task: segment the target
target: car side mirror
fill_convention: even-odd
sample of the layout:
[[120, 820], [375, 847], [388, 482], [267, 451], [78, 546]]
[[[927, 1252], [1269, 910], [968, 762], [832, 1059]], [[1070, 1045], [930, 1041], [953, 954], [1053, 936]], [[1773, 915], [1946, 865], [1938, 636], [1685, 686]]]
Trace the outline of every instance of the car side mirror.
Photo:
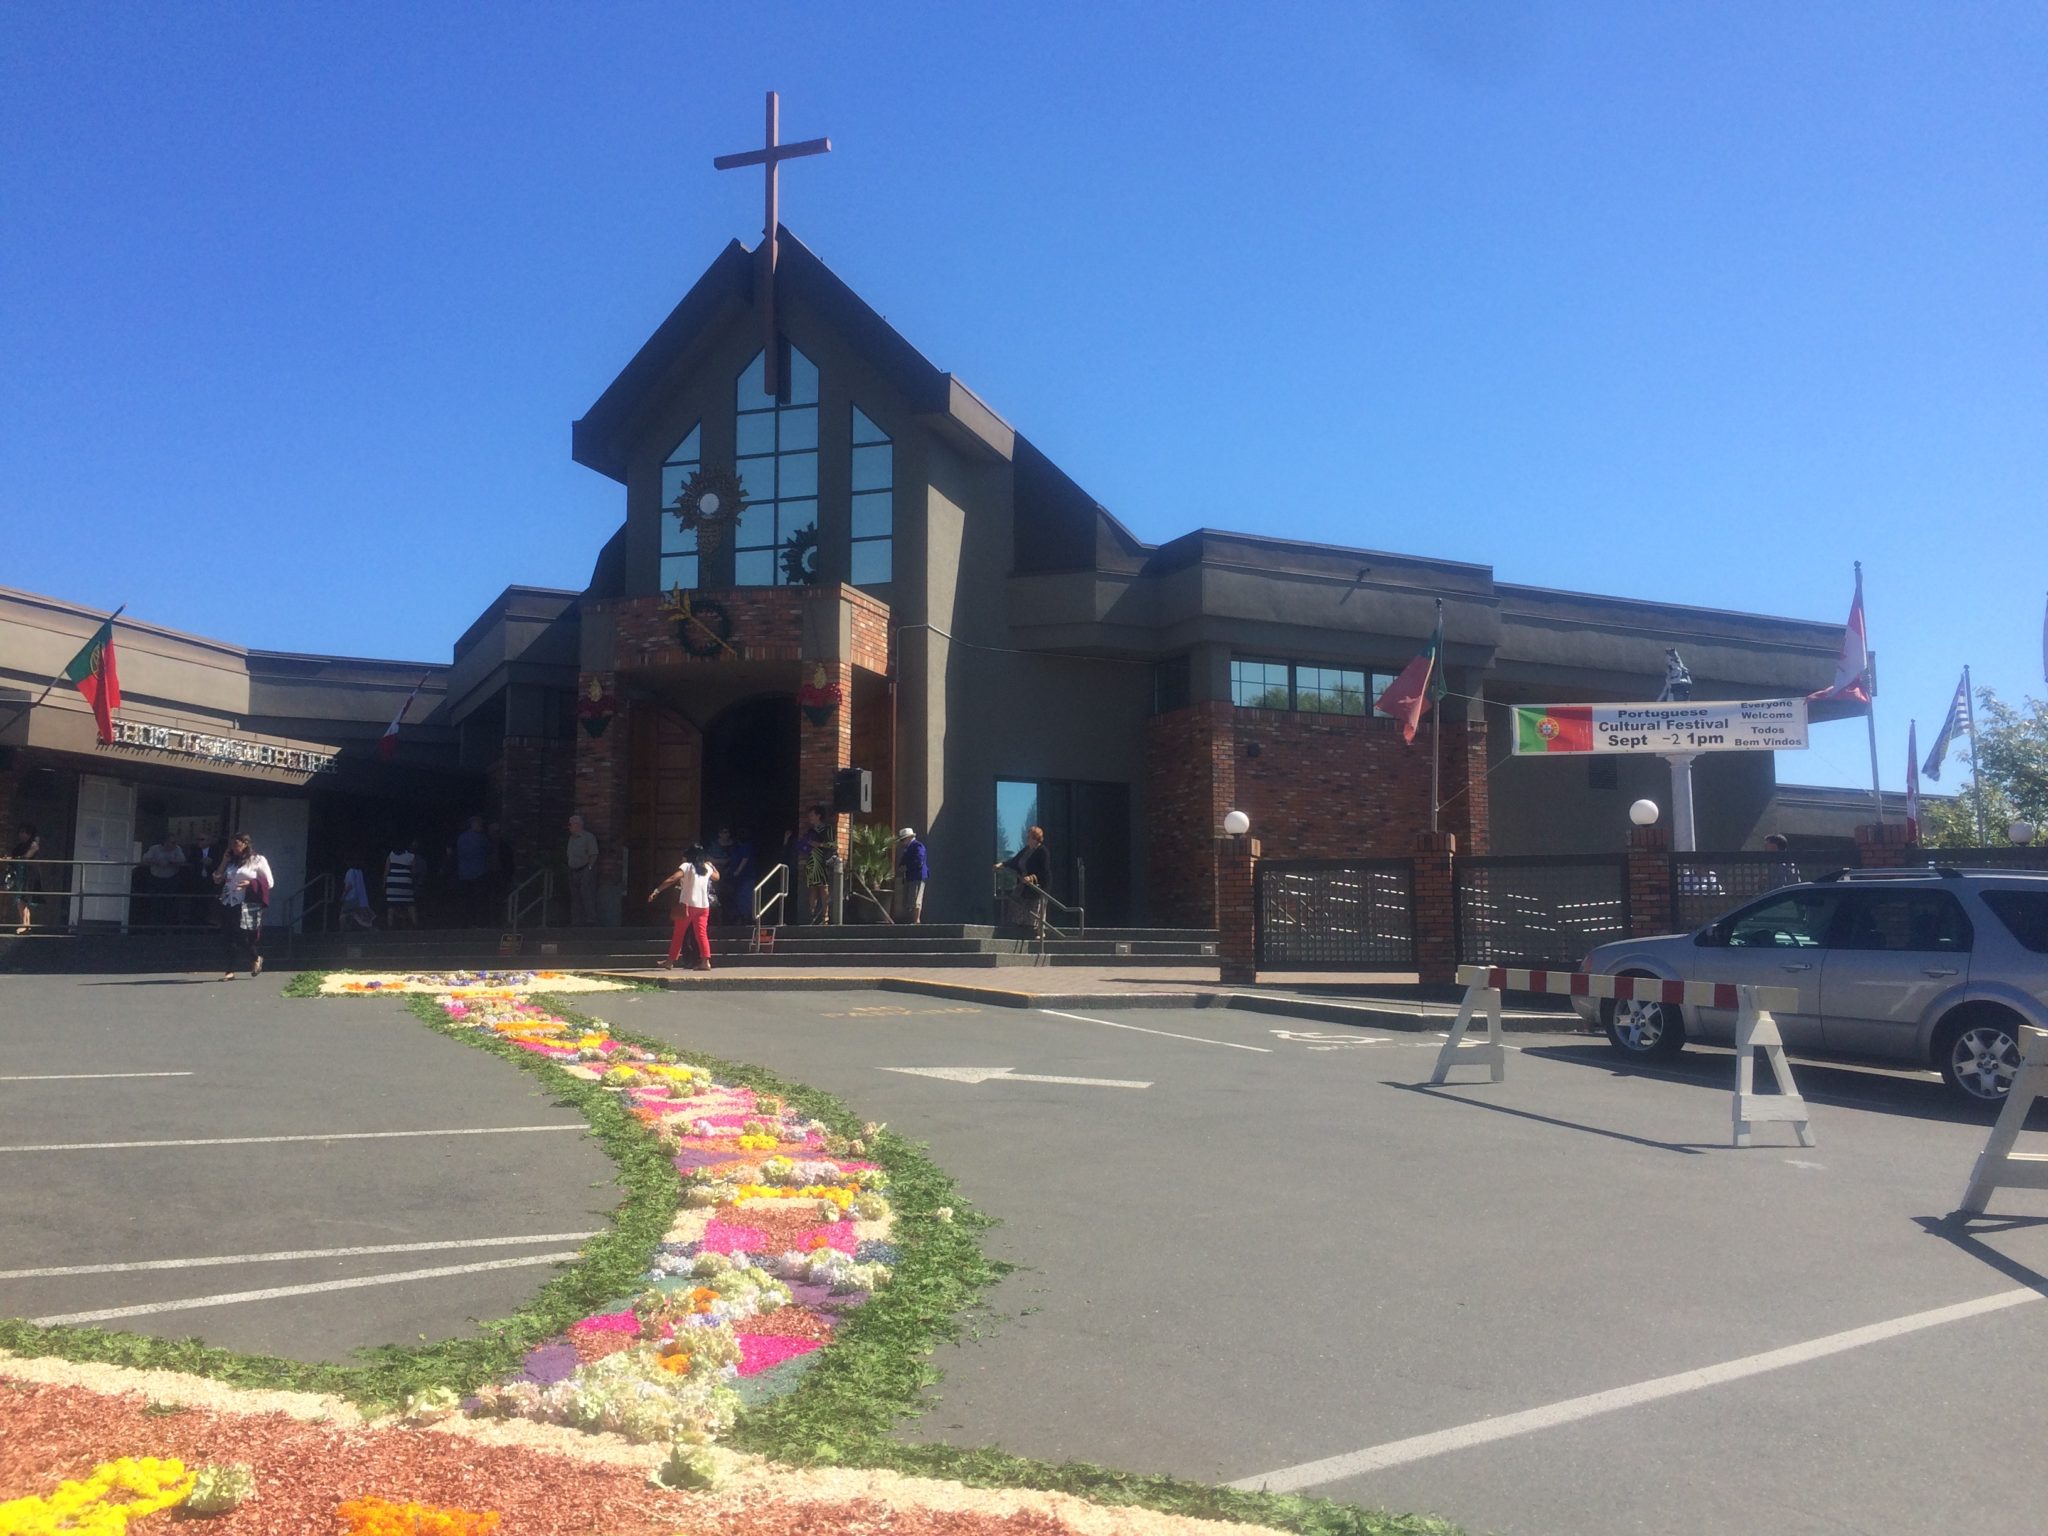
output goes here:
[[1723, 923], [1714, 923], [1700, 930], [1695, 937], [1695, 944], [1699, 947], [1727, 947], [1728, 927]]

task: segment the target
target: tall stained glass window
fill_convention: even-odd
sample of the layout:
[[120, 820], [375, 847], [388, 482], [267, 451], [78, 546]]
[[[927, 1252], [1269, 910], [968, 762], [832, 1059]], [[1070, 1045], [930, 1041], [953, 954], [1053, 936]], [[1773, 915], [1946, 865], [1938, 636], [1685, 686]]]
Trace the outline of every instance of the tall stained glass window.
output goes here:
[[694, 589], [701, 583], [696, 532], [681, 527], [673, 510], [684, 488], [701, 464], [701, 426], [693, 426], [669, 455], [661, 470], [661, 540], [660, 585], [663, 592], [673, 588]]
[[857, 406], [852, 409], [851, 456], [851, 582], [857, 586], [887, 584], [893, 577], [893, 447], [890, 439]]
[[779, 400], [764, 392], [763, 355], [757, 354], [737, 379], [736, 468], [748, 499], [734, 539], [736, 586], [769, 586], [791, 583], [791, 571], [816, 570], [818, 403], [818, 369], [793, 346], [787, 353], [786, 397]]

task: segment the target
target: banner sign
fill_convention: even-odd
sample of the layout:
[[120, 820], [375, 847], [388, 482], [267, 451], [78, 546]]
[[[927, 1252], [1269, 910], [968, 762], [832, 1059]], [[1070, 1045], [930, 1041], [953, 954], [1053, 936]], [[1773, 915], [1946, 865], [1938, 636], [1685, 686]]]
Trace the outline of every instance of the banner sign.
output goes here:
[[1763, 701], [1514, 706], [1514, 754], [1683, 754], [1700, 752], [1805, 749], [1808, 745], [1808, 700], [1795, 698]]
[[113, 745], [167, 753], [225, 765], [253, 767], [297, 774], [315, 774], [334, 770], [336, 760], [332, 753], [116, 719], [113, 723]]

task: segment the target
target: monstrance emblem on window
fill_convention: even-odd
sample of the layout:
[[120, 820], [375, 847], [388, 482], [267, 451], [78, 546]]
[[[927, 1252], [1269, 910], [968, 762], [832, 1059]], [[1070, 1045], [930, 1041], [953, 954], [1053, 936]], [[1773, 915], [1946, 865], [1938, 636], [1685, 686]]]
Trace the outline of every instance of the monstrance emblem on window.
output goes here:
[[683, 529], [696, 534], [700, 550], [712, 550], [721, 546], [728, 531], [734, 528], [747, 503], [746, 493], [739, 478], [727, 470], [699, 470], [693, 472], [671, 509]]

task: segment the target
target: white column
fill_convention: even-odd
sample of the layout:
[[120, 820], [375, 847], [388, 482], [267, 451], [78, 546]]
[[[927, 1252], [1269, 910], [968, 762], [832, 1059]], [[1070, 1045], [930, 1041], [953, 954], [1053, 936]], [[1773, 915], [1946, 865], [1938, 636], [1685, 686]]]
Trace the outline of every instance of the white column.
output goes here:
[[1672, 785], [1672, 828], [1674, 851], [1689, 852], [1697, 850], [1692, 787], [1692, 765], [1697, 754], [1670, 754], [1665, 759], [1670, 765]]

